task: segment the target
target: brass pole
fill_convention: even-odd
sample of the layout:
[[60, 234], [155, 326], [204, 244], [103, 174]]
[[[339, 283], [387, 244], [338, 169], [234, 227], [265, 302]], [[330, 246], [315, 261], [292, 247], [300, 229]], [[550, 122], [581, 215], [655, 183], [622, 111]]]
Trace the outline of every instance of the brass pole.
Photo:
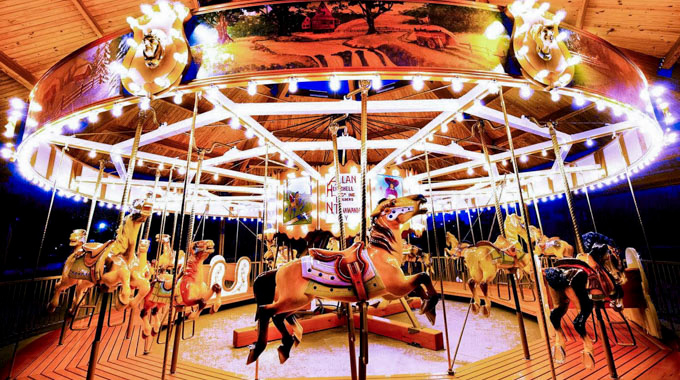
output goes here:
[[534, 188], [533, 183], [530, 183], [533, 195], [533, 201], [534, 207], [538, 222], [540, 230], [542, 235], [544, 235], [544, 232], [540, 215], [538, 204], [539, 201]]
[[[366, 195], [367, 191], [366, 184], [367, 162], [367, 104], [368, 92], [370, 85], [370, 81], [366, 80], [360, 80], [359, 85], [361, 89], [361, 149], [360, 153], [361, 175], [361, 220], [360, 241], [364, 243], [365, 248], [367, 244], [367, 206]], [[369, 360], [368, 353], [368, 337], [367, 304], [366, 300], [361, 300], [358, 304], [360, 312], [360, 358], [359, 363], [358, 378], [361, 380], [366, 380], [366, 368]]]
[[[172, 181], [172, 177], [174, 166], [170, 169], [165, 196], [165, 202], [160, 225], [159, 234], [162, 235], [164, 234], [166, 224], [167, 216], [167, 210], [170, 196]], [[158, 273], [158, 268], [159, 260], [162, 250], [162, 244], [160, 241], [157, 247], [157, 251], [155, 259], [154, 273]], [[172, 243], [171, 245], [170, 245], [172, 250]]]
[[564, 163], [560, 151], [554, 123], [548, 123], [548, 127], [550, 134], [555, 155], [555, 159], [558, 164], [558, 167], [560, 171], [563, 182], [565, 195], [572, 223], [573, 230], [574, 230], [577, 249], [579, 253], [584, 253], [584, 249], [581, 238], [576, 218], [573, 207], [573, 201], [567, 176], [564, 167]]
[[[200, 92], [195, 93], [195, 100], [193, 109], [191, 129], [190, 128], [189, 142], [187, 151], [186, 168], [186, 174], [184, 180], [182, 199], [179, 212], [178, 213], [183, 220], [186, 206], [186, 199], [189, 182], [189, 171], [194, 143], [196, 122]], [[172, 282], [171, 294], [168, 313], [168, 324], [166, 336], [166, 343], [164, 349], [164, 354], [162, 364], [162, 368], [161, 379], [164, 380], [166, 375], [165, 367], [166, 368], [170, 336], [172, 331], [173, 303], [176, 283], [178, 275], [177, 270], [179, 262], [179, 249], [181, 246], [181, 241], [182, 237], [180, 233], [175, 258]], [[180, 332], [176, 330], [175, 334], [179, 334]]]
[[[330, 129], [333, 145], [333, 152], [335, 172], [336, 190], [336, 202], [340, 237], [339, 246], [340, 250], [345, 250], [346, 246], [346, 239], [344, 222], [344, 218], [342, 210], [342, 201], [340, 177], [339, 157], [337, 139], [337, 134], [340, 128], [335, 120], [330, 124]], [[356, 362], [355, 341], [355, 330], [352, 305], [348, 302], [342, 304], [346, 311], [347, 320], [348, 342], [348, 346], [350, 359], [351, 379], [356, 380], [357, 376]]]
[[[430, 203], [432, 210], [432, 224], [434, 237], [435, 253], [438, 258], [440, 255], [439, 246], [436, 231], [435, 215], [436, 215], [434, 204], [433, 190], [431, 180], [428, 150], [424, 150], [427, 175], [430, 197]], [[442, 302], [442, 307], [445, 331], [445, 336], [447, 352], [447, 361], [448, 367], [447, 372], [451, 375], [453, 375], [453, 364], [451, 361], [451, 357], [448, 327], [444, 289], [443, 282], [443, 276], [439, 279]]]
[[[505, 238], [506, 236], [500, 210], [500, 205], [496, 190], [495, 165], [493, 168], [492, 165], [485, 139], [485, 134], [483, 130], [483, 124], [479, 124], [479, 133], [482, 146], [485, 157], [488, 167], [491, 180], [491, 186], [495, 204], [495, 212], [501, 235]], [[530, 354], [521, 307], [518, 295], [515, 277], [516, 270], [514, 269], [509, 271], [508, 276], [514, 300], [516, 314], [521, 340], [524, 355], [525, 359], [530, 360]]]
[[[187, 230], [186, 245], [185, 251], [188, 256], [191, 253], [194, 234], [195, 214], [196, 205], [198, 200], [198, 193], [201, 175], [202, 173], [202, 164], [205, 154], [205, 149], [198, 149], [198, 155], [197, 170], [195, 176], [195, 183], [193, 189], [190, 214], [189, 215], [189, 222]], [[178, 308], [177, 315], [173, 349], [170, 368], [170, 373], [173, 374], [176, 372], [179, 350], [183, 328], [184, 311], [183, 308]], [[189, 165], [187, 165], [187, 179], [189, 176]]]
[[[156, 169], [154, 185], [153, 187], [152, 194], [153, 203], [155, 203], [155, 199], [156, 199], [155, 195], [157, 190], [160, 177], [160, 170]], [[153, 206], [152, 208], [152, 212], [151, 216], [147, 219], [146, 224], [146, 228], [144, 236], [144, 239], [149, 239], [152, 218], [153, 216]]]
[[[268, 151], [269, 149], [269, 144], [265, 144], [265, 157], [264, 180], [263, 185], [264, 191], [264, 195], [263, 206], [264, 204], [263, 226], [261, 244], [260, 255], [259, 272], [262, 273], [263, 269], [263, 259], [265, 251], [265, 231], [267, 228], [268, 217], [267, 216], [268, 201], [267, 192], [268, 167], [269, 163]], [[256, 226], [259, 226], [259, 222]]]
[[86, 231], [85, 240], [87, 243], [89, 235], [96, 205], [98, 201], [98, 193], [100, 189], [101, 182], [105, 165], [105, 161], [100, 159], [99, 164], [99, 170], [94, 190], [91, 204], [89, 214]]
[[136, 129], [131, 152], [128, 164], [127, 174], [126, 176], [121, 203], [121, 211], [119, 217], [119, 227], [122, 227], [124, 219], [126, 206], [129, 200], [129, 194], [131, 186], [131, 181], [133, 177], [136, 164], [136, 157], [138, 150], [143, 126], [145, 119], [145, 111], [140, 109], [138, 116], [138, 121]]
[[[504, 118], [504, 122], [509, 145], [510, 155], [515, 175], [518, 188], [520, 205], [524, 208], [524, 203], [522, 190], [518, 167], [509, 123], [507, 113], [502, 86], [499, 90], [499, 96]], [[546, 348], [548, 356], [552, 379], [556, 380], [556, 375], [552, 355], [546, 321], [543, 304], [541, 288], [538, 287], [539, 316], [542, 322], [545, 338]], [[536, 265], [535, 258], [532, 245], [527, 243], [532, 263], [532, 267], [535, 281], [538, 282], [540, 279]], [[527, 229], [530, 224], [528, 213], [524, 212], [524, 219]]]
[[[590, 200], [588, 186], [585, 186], [583, 187], [591, 217], [591, 218], [593, 225], [594, 232], [597, 232], [597, 229], [593, 211], [592, 206]], [[581, 177], [585, 185], [585, 181], [582, 173], [581, 172]]]

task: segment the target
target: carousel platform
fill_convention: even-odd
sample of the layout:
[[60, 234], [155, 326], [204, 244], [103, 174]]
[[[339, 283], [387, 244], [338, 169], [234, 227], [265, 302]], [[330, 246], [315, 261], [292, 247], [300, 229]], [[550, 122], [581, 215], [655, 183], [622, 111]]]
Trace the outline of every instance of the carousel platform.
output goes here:
[[[18, 353], [14, 374], [17, 379], [81, 379], [86, 376], [90, 347], [95, 330], [93, 325], [89, 329], [81, 331], [68, 331], [62, 346], [57, 345], [59, 334], [58, 330], [46, 334], [29, 344]], [[135, 328], [131, 339], [125, 339], [125, 324], [114, 327], [105, 327], [102, 337], [101, 353], [98, 362], [96, 379], [159, 379], [164, 347], [155, 343], [151, 354], [142, 355], [142, 343], [139, 327]], [[635, 324], [631, 324], [636, 342], [635, 346], [615, 345], [613, 335], [608, 331], [619, 376], [623, 379], [647, 378], [652, 379], [675, 378], [680, 371], [680, 353], [674, 351], [658, 340], [649, 336]], [[461, 379], [550, 379], [550, 373], [544, 341], [539, 338], [529, 342], [531, 359], [524, 361], [520, 346], [490, 357], [457, 367], [455, 377]], [[581, 362], [582, 343], [569, 323], [563, 324], [567, 338], [567, 362], [555, 366], [558, 379], [585, 378], [592, 379], [609, 377], [603, 351], [600, 342], [595, 343], [596, 368], [587, 371]], [[176, 374], [167, 376], [168, 379], [244, 379], [241, 375], [180, 360]], [[422, 374], [389, 376], [390, 379], [436, 379], [453, 378], [443, 373]], [[445, 283], [445, 294], [465, 296], [464, 290], [455, 283]], [[624, 343], [629, 337], [623, 325], [615, 325], [616, 336]], [[536, 313], [529, 302], [523, 300], [524, 312], [528, 314]], [[451, 339], [455, 339], [460, 326], [452, 326]], [[121, 313], [114, 313], [112, 324], [121, 321]], [[612, 321], [621, 320], [617, 313], [609, 313]], [[570, 310], [566, 319], [572, 320], [576, 311]], [[588, 322], [588, 333], [593, 336], [593, 324]], [[509, 302], [494, 297], [497, 303]], [[466, 334], [475, 334], [470, 329]]]

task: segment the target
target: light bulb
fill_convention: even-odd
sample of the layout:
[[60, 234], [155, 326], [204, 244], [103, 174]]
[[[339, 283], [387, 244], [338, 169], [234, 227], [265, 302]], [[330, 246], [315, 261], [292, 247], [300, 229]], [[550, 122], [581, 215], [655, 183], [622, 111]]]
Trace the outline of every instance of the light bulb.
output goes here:
[[586, 141], [586, 146], [588, 147], [592, 147], [594, 145], [594, 141], [590, 138], [589, 137]]
[[143, 159], [138, 159], [137, 164], [137, 166], [141, 167], [145, 164], [144, 163]]
[[150, 107], [150, 99], [146, 97], [143, 97], [140, 102], [139, 105], [140, 109], [144, 110], [148, 110]]
[[474, 171], [472, 167], [469, 167], [467, 170], [467, 174], [470, 175], [474, 174]]
[[457, 93], [458, 92], [462, 91], [463, 87], [463, 82], [460, 77], [455, 77], [451, 79], [451, 86], [453, 91]]
[[381, 77], [379, 75], [375, 75], [372, 79], [372, 81], [371, 85], [373, 89], [373, 90], [377, 90], [381, 89], [383, 85]]
[[530, 87], [529, 85], [525, 84], [521, 86], [519, 92], [521, 98], [525, 100], [528, 100], [533, 95], [533, 91]]
[[521, 163], [525, 163], [528, 162], [528, 157], [525, 153], [524, 155], [521, 155], [519, 159]]
[[249, 139], [253, 137], [254, 137], [254, 133], [251, 129], [247, 128], [245, 132], [245, 137]]
[[97, 157], [96, 156], [96, 151], [94, 150], [90, 150], [89, 154], [88, 152], [88, 157], [93, 158]]
[[248, 94], [252, 96], [256, 94], [257, 92], [257, 85], [254, 81], [250, 81], [248, 84], [247, 89]]
[[292, 93], [296, 93], [298, 90], [298, 83], [296, 78], [290, 78], [289, 83], [289, 92]]
[[216, 173], [214, 173], [213, 178], [216, 182], [219, 178], [219, 175]]
[[448, 125], [446, 123], [442, 123], [440, 130], [443, 134], [444, 133], [448, 132]]
[[231, 120], [230, 121], [230, 127], [233, 129], [239, 129], [240, 127], [240, 123], [238, 117], [232, 116]]
[[330, 89], [334, 92], [337, 92], [340, 88], [340, 81], [338, 77], [334, 75], [331, 78], [330, 76], [329, 85]]
[[545, 149], [543, 149], [541, 153], [542, 156], [545, 157], [547, 156], [547, 153]]
[[424, 87], [424, 82], [421, 76], [415, 76], [412, 81], [412, 86], [415, 91], [421, 91]]
[[457, 122], [461, 122], [464, 121], [464, 114], [460, 112], [455, 115], [455, 119]]
[[555, 102], [559, 101], [560, 97], [560, 94], [556, 91], [552, 90], [554, 91], [550, 91], [551, 95], [551, 99], [554, 103]]
[[120, 117], [122, 114], [123, 105], [121, 104], [116, 104], [112, 107], [111, 112], [111, 114], [115, 117]]
[[182, 103], [182, 99], [183, 97], [181, 92], [178, 92], [174, 95], [173, 100], [175, 104], [180, 104]]

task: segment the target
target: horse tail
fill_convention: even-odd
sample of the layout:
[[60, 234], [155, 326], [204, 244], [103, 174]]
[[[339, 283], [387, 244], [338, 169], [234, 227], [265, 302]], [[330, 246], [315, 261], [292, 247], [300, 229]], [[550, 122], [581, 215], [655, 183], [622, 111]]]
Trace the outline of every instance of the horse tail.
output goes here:
[[276, 277], [277, 269], [266, 271], [257, 276], [253, 283], [253, 293], [258, 307], [256, 313], [255, 320], [259, 320], [260, 314], [261, 306], [273, 303], [274, 301], [276, 282]]
[[569, 281], [565, 275], [563, 271], [557, 268], [548, 268], [544, 270], [545, 279], [550, 287], [556, 290], [562, 290], [566, 289], [569, 285]]

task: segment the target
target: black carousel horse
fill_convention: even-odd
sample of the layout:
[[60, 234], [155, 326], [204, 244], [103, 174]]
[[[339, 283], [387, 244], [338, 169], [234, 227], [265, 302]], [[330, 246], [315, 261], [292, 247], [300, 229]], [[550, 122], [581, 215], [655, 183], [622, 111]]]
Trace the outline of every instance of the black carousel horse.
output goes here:
[[586, 323], [593, 310], [594, 302], [600, 302], [609, 301], [615, 310], [620, 310], [622, 306], [623, 293], [621, 285], [626, 281], [623, 262], [619, 256], [619, 252], [613, 240], [599, 233], [590, 232], [583, 235], [584, 248], [588, 253], [577, 258], [569, 258], [556, 261], [554, 267], [545, 269], [544, 272], [554, 304], [550, 314], [550, 320], [556, 332], [554, 351], [555, 362], [563, 363], [566, 357], [565, 345], [566, 339], [561, 326], [561, 320], [568, 310], [570, 302], [574, 302], [579, 312], [573, 322], [573, 326], [584, 342], [583, 361], [585, 367], [590, 368], [594, 367], [593, 340], [586, 334]]

